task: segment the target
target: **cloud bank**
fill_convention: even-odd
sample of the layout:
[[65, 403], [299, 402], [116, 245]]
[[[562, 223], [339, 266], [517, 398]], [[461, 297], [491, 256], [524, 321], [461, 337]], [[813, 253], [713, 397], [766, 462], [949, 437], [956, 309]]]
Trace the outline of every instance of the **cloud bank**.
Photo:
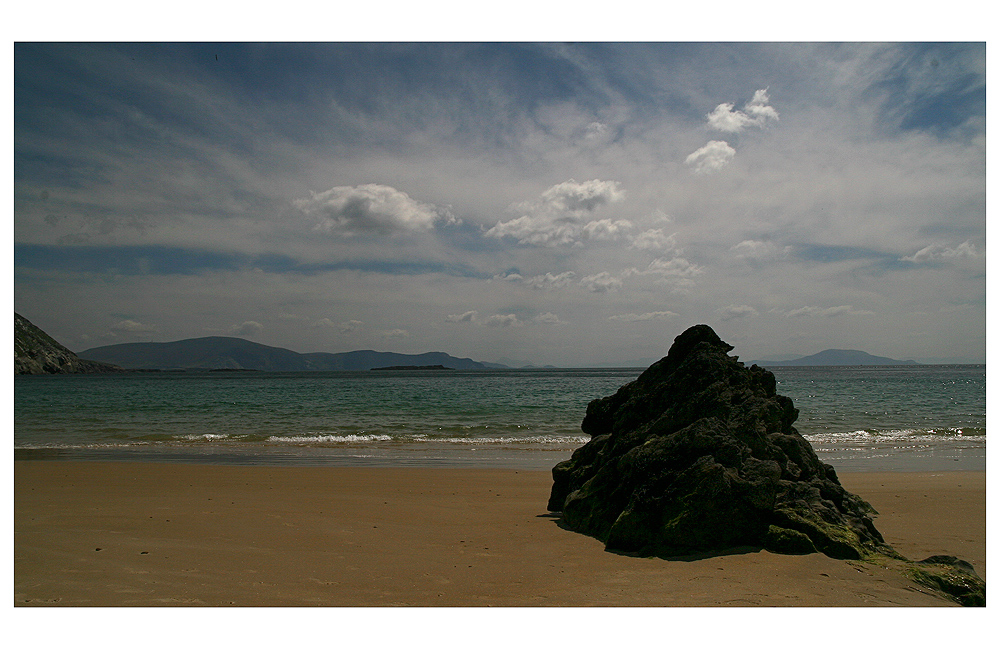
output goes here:
[[515, 357], [535, 364], [586, 365], [660, 357], [680, 328], [705, 321], [749, 358], [810, 354], [825, 348], [863, 348], [882, 357], [985, 360], [986, 284], [986, 60], [984, 43], [17, 43], [14, 52], [14, 308], [71, 348], [84, 349], [98, 340], [174, 340], [211, 334], [241, 335], [305, 352], [371, 348], [416, 353], [435, 349], [483, 361]]

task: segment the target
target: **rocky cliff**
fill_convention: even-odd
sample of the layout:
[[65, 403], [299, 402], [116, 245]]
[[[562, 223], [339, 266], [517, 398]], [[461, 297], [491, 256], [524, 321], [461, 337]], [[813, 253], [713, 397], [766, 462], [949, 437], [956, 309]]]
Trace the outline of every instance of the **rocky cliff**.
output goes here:
[[74, 353], [56, 341], [42, 330], [15, 312], [14, 317], [14, 374], [93, 373], [118, 372], [125, 371], [117, 366], [81, 359]]

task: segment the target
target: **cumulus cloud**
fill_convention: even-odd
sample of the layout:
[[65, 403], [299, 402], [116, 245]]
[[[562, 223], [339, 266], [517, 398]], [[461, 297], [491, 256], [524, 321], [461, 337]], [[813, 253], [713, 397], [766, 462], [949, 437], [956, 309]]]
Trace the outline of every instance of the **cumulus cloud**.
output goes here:
[[411, 335], [407, 330], [403, 329], [393, 329], [380, 331], [378, 333], [379, 336], [389, 339], [396, 339], [407, 338]]
[[698, 174], [711, 174], [719, 171], [731, 162], [736, 152], [726, 141], [712, 140], [685, 158], [685, 164]]
[[[710, 113], [706, 115], [709, 128], [719, 131], [736, 134], [749, 127], [763, 128], [769, 121], [777, 121], [780, 115], [770, 104], [766, 89], [758, 89], [750, 101], [746, 103], [742, 111], [734, 110], [734, 103], [721, 103]], [[704, 175], [718, 172], [730, 163], [736, 154], [735, 150], [729, 143], [719, 140], [711, 140], [704, 146], [692, 153], [685, 159], [685, 163], [695, 173]]]
[[580, 284], [588, 290], [592, 292], [600, 293], [617, 290], [621, 288], [623, 284], [622, 279], [611, 274], [605, 271], [591, 276], [585, 277], [581, 280]]
[[356, 331], [363, 325], [363, 322], [358, 320], [348, 320], [350, 321], [341, 322], [338, 326], [339, 331], [344, 334]]
[[499, 223], [485, 232], [485, 236], [500, 239], [507, 236], [517, 239], [520, 243], [541, 246], [577, 245], [584, 238], [604, 239], [617, 237], [620, 233], [633, 225], [627, 221], [595, 220], [588, 219], [589, 215], [600, 207], [624, 199], [625, 193], [616, 181], [591, 180], [579, 183], [572, 179], [551, 187], [543, 192], [539, 199], [513, 205], [510, 209], [523, 213], [520, 217]]
[[755, 92], [754, 96], [744, 107], [743, 111], [734, 110], [734, 103], [720, 103], [712, 112], [707, 115], [708, 126], [713, 129], [730, 133], [738, 133], [750, 126], [754, 127], [763, 128], [769, 120], [779, 120], [779, 114], [770, 104], [766, 89], [760, 89]]
[[264, 329], [263, 325], [255, 321], [244, 321], [243, 323], [234, 325], [229, 328], [229, 333], [239, 336], [245, 336], [252, 337], [260, 334]]
[[562, 325], [566, 322], [561, 321], [556, 314], [550, 312], [546, 312], [535, 317], [535, 321], [543, 324], [554, 325]]
[[516, 314], [496, 314], [485, 319], [484, 323], [488, 326], [500, 328], [522, 326], [523, 323], [517, 318]]
[[636, 236], [632, 239], [631, 247], [643, 250], [670, 250], [676, 248], [676, 233], [666, 235], [662, 229], [649, 229]]
[[550, 207], [560, 212], [576, 213], [591, 212], [603, 205], [623, 199], [625, 194], [616, 181], [604, 181], [596, 179], [579, 183], [574, 180], [570, 180], [553, 186], [548, 189], [541, 195], [541, 199], [537, 204], [546, 208]]
[[758, 314], [757, 310], [748, 305], [730, 305], [722, 309], [718, 310], [720, 316], [723, 321], [727, 321], [731, 320], [757, 316]]
[[447, 315], [445, 319], [449, 322], [475, 322], [478, 315], [478, 313], [475, 309], [462, 314], [454, 315]]
[[427, 231], [433, 229], [440, 221], [447, 224], [460, 222], [445, 208], [417, 201], [404, 192], [380, 184], [366, 184], [357, 186], [337, 186], [323, 192], [312, 192], [309, 199], [295, 199], [292, 204], [303, 213], [317, 219], [316, 230], [332, 234], [347, 236]]
[[634, 226], [631, 221], [625, 220], [621, 220], [613, 221], [609, 219], [604, 219], [596, 221], [591, 221], [583, 226], [583, 234], [587, 239], [594, 240], [613, 240], [618, 238]]
[[655, 320], [663, 320], [678, 316], [676, 313], [669, 311], [657, 311], [640, 314], [629, 313], [610, 316], [610, 320], [629, 322], [637, 322]]
[[569, 284], [577, 274], [572, 271], [567, 271], [556, 275], [549, 273], [542, 275], [536, 276], [523, 280], [524, 284], [536, 289], [546, 289], [561, 288]]
[[974, 245], [970, 241], [966, 241], [954, 247], [948, 247], [944, 245], [936, 244], [929, 245], [910, 256], [900, 258], [901, 261], [907, 261], [915, 263], [925, 263], [937, 261], [950, 261], [965, 258], [977, 258], [978, 254]]
[[842, 305], [838, 306], [824, 308], [813, 306], [807, 306], [785, 312], [785, 316], [794, 318], [807, 317], [835, 317], [843, 315], [873, 315], [870, 311], [855, 310], [852, 305]]

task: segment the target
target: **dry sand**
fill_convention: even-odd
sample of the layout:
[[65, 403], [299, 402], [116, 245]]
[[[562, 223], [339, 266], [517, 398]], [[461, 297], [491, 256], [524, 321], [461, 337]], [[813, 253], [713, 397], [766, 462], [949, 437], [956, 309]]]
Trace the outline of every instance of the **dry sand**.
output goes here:
[[[552, 478], [543, 471], [395, 468], [246, 467], [172, 464], [47, 461], [14, 462], [14, 601], [17, 606], [149, 606], [170, 605], [257, 606], [951, 606], [949, 602], [888, 569], [861, 562], [835, 560], [822, 555], [789, 556], [753, 550], [686, 560], [639, 558], [606, 552], [599, 541], [564, 529], [544, 510]], [[844, 487], [870, 501], [881, 513], [875, 524], [894, 548], [911, 559], [950, 553], [972, 562], [980, 576], [986, 576], [985, 472], [841, 474]]]

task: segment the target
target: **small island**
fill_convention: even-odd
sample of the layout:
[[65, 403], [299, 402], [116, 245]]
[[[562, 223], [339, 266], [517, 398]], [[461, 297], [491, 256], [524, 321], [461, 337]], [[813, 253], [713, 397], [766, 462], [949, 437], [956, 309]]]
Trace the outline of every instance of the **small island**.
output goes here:
[[437, 365], [405, 366], [397, 366], [379, 367], [371, 368], [371, 371], [402, 370], [453, 370], [453, 368], [449, 368], [439, 364]]

